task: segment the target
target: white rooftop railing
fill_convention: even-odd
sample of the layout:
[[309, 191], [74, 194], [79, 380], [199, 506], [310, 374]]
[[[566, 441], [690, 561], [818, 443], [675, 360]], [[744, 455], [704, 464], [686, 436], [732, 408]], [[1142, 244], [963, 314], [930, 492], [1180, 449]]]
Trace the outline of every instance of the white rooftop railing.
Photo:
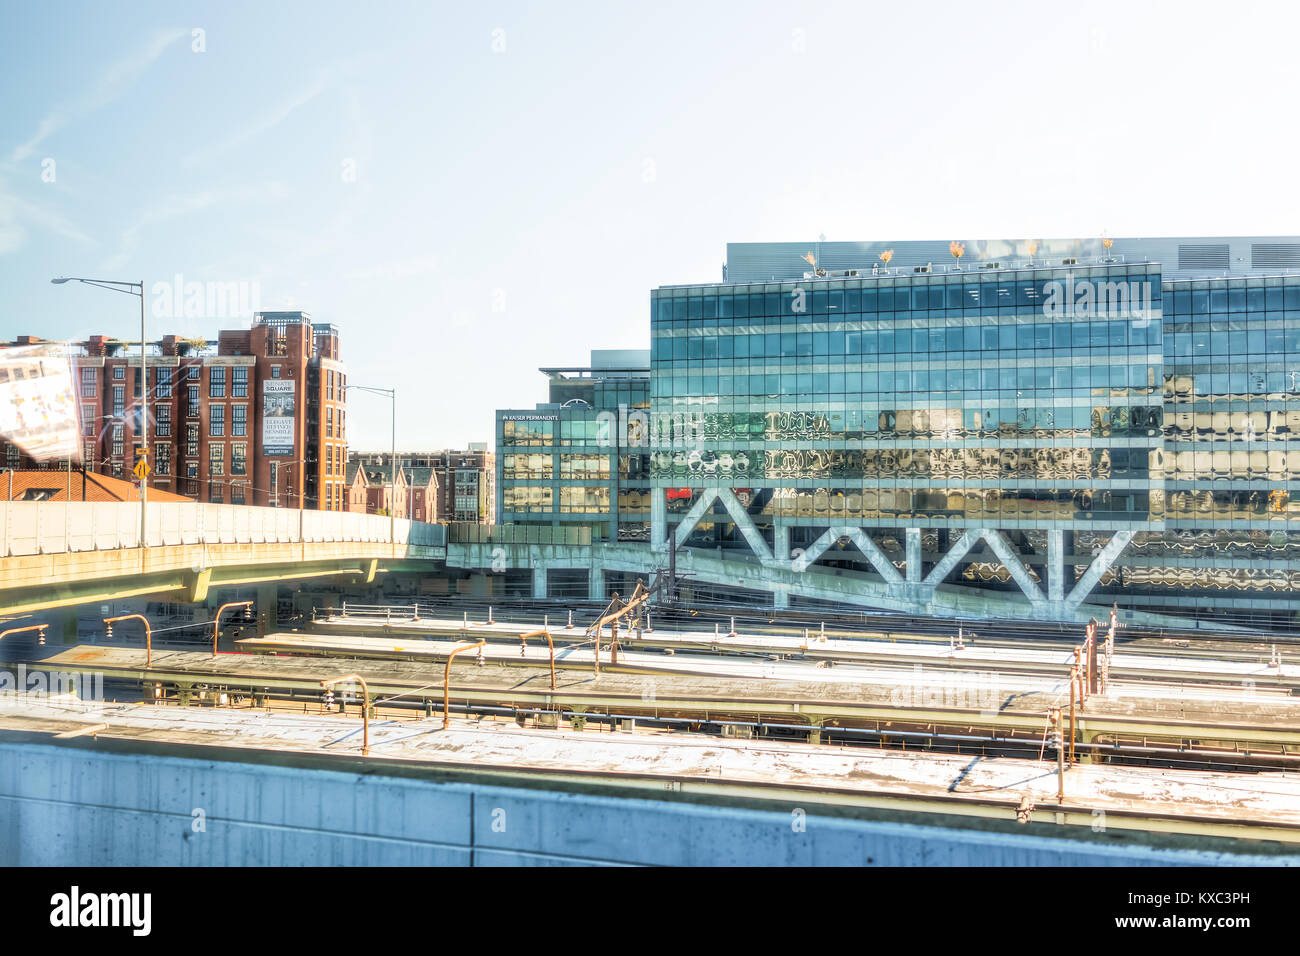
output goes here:
[[[893, 266], [878, 264], [862, 267], [831, 270], [821, 268], [803, 273], [804, 280], [899, 277], [933, 274], [979, 274], [989, 272], [1012, 271], [1051, 268], [1055, 269], [1123, 264], [1129, 264], [1124, 255], [1086, 256], [1073, 257], [1057, 255], [1031, 257], [1022, 256], [966, 260], [965, 264], [943, 261]], [[1132, 263], [1147, 263], [1151, 260], [1133, 258]]]

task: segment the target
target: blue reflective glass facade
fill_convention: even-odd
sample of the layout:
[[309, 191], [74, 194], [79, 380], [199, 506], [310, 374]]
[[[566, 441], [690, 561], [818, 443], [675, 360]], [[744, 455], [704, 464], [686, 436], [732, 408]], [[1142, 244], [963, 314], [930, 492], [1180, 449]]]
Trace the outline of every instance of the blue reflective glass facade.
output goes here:
[[[724, 282], [652, 289], [648, 365], [626, 396], [552, 375], [551, 402], [532, 410], [498, 412], [499, 514], [505, 523], [591, 524], [598, 539], [653, 540], [663, 550], [680, 521], [692, 522], [680, 545], [735, 552], [736, 558], [791, 563], [807, 548], [818, 564], [874, 574], [880, 569], [838, 529], [860, 529], [901, 573], [910, 553], [926, 575], [943, 563], [942, 586], [1014, 593], [1036, 583], [1048, 601], [1086, 600], [1178, 616], [1196, 610], [1295, 624], [1300, 604], [1300, 237], [852, 243], [730, 245]], [[941, 560], [964, 534], [995, 529], [1025, 568], [1012, 570], [981, 544], [950, 564]], [[736, 501], [707, 504], [721, 488]]]
[[[1300, 274], [1164, 280], [1160, 262], [1084, 264], [1056, 261], [1001, 268], [808, 278], [792, 281], [666, 287], [652, 291], [652, 484], [666, 496], [669, 528], [710, 486], [730, 487], [769, 543], [785, 525], [792, 549], [809, 545], [830, 525], [864, 527], [887, 554], [902, 559], [904, 528], [922, 528], [926, 568], [966, 527], [1003, 529], [1037, 582], [1043, 580], [1048, 531], [1067, 533], [1067, 589], [1118, 529], [1136, 532], [1119, 559], [1102, 575], [1093, 602], [1184, 611], [1190, 595], [1206, 606], [1294, 615], [1300, 564], [1300, 506], [1293, 501], [1300, 474], [1300, 448], [1289, 447], [1300, 430]], [[715, 504], [685, 542], [692, 546], [745, 548], [745, 541], [721, 506]], [[976, 552], [956, 566], [947, 583], [1014, 589], [999, 562]], [[870, 570], [860, 554], [841, 543], [821, 561]], [[1085, 309], [1081, 289], [1102, 290]], [[1121, 283], [1129, 289], [1126, 303], [1113, 293]]]
[[496, 414], [498, 520], [503, 523], [554, 526], [590, 526], [593, 540], [649, 540], [649, 473], [645, 442], [649, 403], [649, 378], [647, 369], [594, 369], [548, 370], [550, 401], [525, 410], [499, 410]]
[[[866, 279], [658, 290], [652, 297], [652, 376], [655, 417], [650, 473], [657, 488], [743, 481], [747, 500], [760, 526], [781, 518], [812, 518], [876, 526], [979, 527], [995, 521], [1007, 527], [1052, 527], [1081, 520], [1146, 526], [1153, 518], [1151, 463], [1162, 442], [1162, 328], [1159, 266], [1146, 265]], [[1091, 287], [1123, 290], [1125, 299], [1097, 308], [1066, 308], [1064, 293]], [[688, 508], [691, 497], [676, 495], [675, 508]], [[696, 531], [700, 542], [714, 529]]]

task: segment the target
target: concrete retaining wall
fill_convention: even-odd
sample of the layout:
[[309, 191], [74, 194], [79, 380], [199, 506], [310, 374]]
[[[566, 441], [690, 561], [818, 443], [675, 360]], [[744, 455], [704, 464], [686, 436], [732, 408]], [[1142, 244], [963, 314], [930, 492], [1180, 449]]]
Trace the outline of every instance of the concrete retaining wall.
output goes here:
[[1143, 865], [1288, 862], [1287, 858], [1263, 858], [1128, 846], [1113, 847], [1029, 834], [1006, 834], [808, 815], [802, 820], [792, 811], [745, 810], [664, 800], [637, 799], [166, 756], [112, 753], [56, 745], [0, 743], [0, 865], [443, 865], [552, 864], [747, 865]]

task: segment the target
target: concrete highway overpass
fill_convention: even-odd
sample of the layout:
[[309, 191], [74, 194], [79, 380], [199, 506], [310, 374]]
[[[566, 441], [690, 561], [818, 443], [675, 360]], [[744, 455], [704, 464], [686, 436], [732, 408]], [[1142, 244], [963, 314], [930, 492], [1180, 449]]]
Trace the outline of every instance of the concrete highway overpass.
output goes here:
[[[555, 570], [586, 570], [590, 599], [605, 597], [604, 572], [626, 572], [649, 579], [667, 564], [666, 556], [643, 543], [586, 543], [571, 528], [465, 526], [449, 527], [371, 515], [196, 503], [156, 503], [145, 506], [144, 548], [141, 544], [140, 503], [8, 502], [0, 511], [0, 616], [13, 617], [100, 601], [151, 595], [169, 595], [178, 602], [202, 602], [213, 587], [259, 586], [259, 631], [264, 630], [278, 583], [333, 578], [368, 584], [381, 571], [421, 574], [530, 572], [533, 598], [547, 597], [549, 574]], [[770, 595], [773, 609], [788, 607], [791, 597], [916, 615], [973, 619], [1051, 619], [1084, 622], [1107, 617], [1108, 607], [1052, 602], [1052, 614], [1022, 594], [936, 583], [939, 568], [924, 581], [899, 574], [855, 572], [773, 555], [680, 549], [676, 569], [694, 582]], [[1187, 620], [1158, 614], [1128, 612], [1125, 622], [1154, 626], [1187, 626]]]
[[[373, 515], [195, 503], [158, 503], [145, 505], [145, 548], [141, 548], [141, 507], [140, 503], [8, 502], [0, 510], [0, 615], [15, 616], [98, 601], [148, 595], [173, 595], [175, 601], [202, 602], [210, 589], [233, 586], [276, 586], [279, 582], [345, 576], [371, 582], [380, 568], [433, 568], [445, 558], [446, 527]], [[258, 602], [261, 614], [275, 602]]]

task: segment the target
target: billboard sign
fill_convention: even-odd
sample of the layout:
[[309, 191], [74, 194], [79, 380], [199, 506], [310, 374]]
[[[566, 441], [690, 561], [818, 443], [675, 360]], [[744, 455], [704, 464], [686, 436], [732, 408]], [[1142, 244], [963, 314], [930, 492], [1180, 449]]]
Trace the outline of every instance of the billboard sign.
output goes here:
[[78, 409], [73, 386], [73, 377], [66, 347], [62, 345], [0, 348], [0, 433], [33, 458], [42, 461], [58, 458], [81, 459], [81, 444], [79, 438]]
[[267, 456], [292, 455], [294, 451], [295, 423], [295, 380], [268, 380], [263, 383], [262, 451]]

